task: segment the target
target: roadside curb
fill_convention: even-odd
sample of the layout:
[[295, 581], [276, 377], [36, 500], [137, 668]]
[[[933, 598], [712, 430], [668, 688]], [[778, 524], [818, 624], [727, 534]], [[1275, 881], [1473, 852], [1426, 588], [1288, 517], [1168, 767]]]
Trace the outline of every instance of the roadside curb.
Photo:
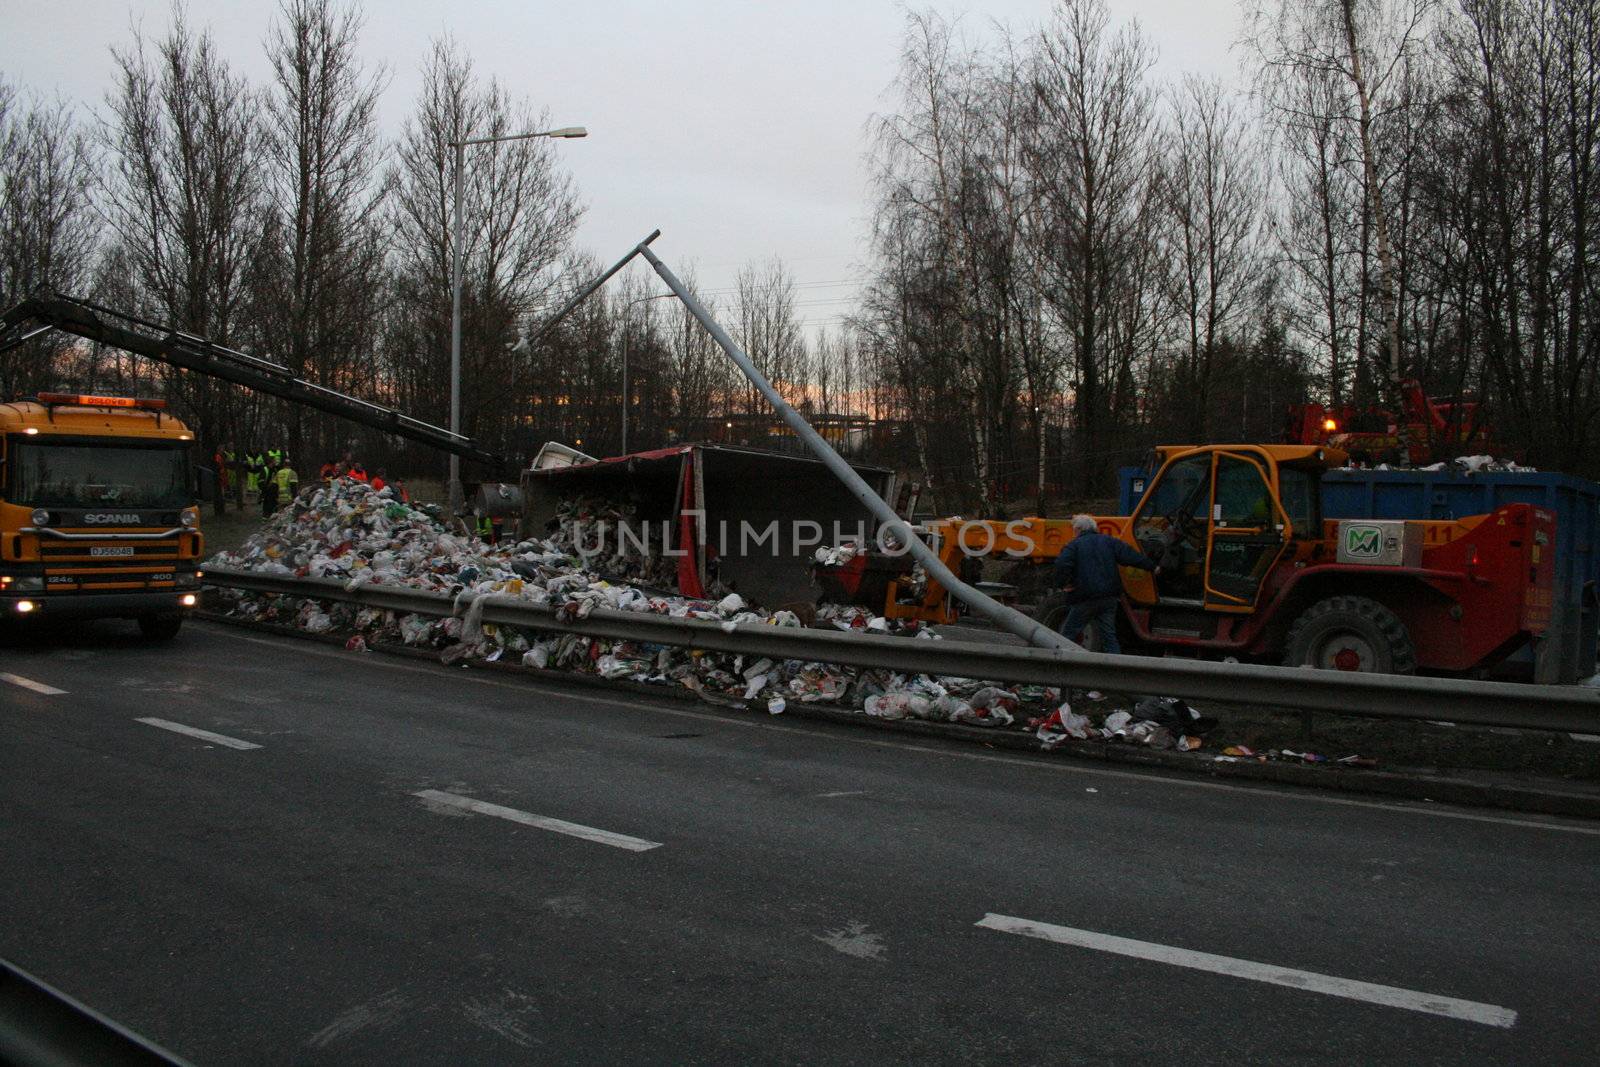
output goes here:
[[[1393, 797], [1423, 802], [1600, 820], [1600, 794], [1545, 786], [1482, 782], [1422, 767], [1381, 770], [1256, 761], [1217, 762], [1212, 754], [1194, 755], [1101, 742], [1067, 741], [1047, 753], [1030, 733], [913, 720], [882, 720], [842, 708], [792, 701], [784, 716], [934, 739], [969, 742], [1046, 759], [1057, 754], [1086, 761], [1170, 771], [1222, 780], [1311, 787], [1330, 791]], [[461, 664], [472, 669], [489, 669], [566, 685], [675, 700], [705, 708], [768, 714], [764, 703], [729, 697], [723, 702], [708, 701], [681, 687], [652, 685], [561, 670], [526, 667], [518, 662], [471, 660]], [[238, 618], [202, 608], [195, 616], [212, 622], [344, 648], [349, 637], [331, 634], [312, 634], [287, 625]], [[439, 651], [386, 642], [368, 644], [369, 651], [439, 664]]]

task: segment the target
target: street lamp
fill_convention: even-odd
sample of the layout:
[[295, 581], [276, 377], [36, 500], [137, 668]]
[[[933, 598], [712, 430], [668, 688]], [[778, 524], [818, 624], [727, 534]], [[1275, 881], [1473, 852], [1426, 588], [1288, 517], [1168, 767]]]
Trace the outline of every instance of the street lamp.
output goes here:
[[[463, 218], [463, 178], [465, 150], [467, 146], [546, 137], [553, 138], [582, 138], [588, 135], [585, 127], [566, 127], [552, 130], [482, 138], [467, 138], [449, 143], [454, 150], [454, 207], [452, 257], [452, 305], [450, 431], [453, 435], [460, 435], [460, 360]], [[448, 495], [452, 513], [459, 509], [463, 500], [459, 456], [452, 453], [449, 459]]]
[[[625, 322], [624, 327], [622, 351], [622, 402], [621, 425], [621, 455], [628, 455], [628, 435], [631, 393], [629, 378], [629, 356], [631, 332], [631, 324]], [[654, 300], [675, 298], [675, 293], [667, 293], [645, 296], [629, 301], [625, 306], [625, 311], [638, 304]]]

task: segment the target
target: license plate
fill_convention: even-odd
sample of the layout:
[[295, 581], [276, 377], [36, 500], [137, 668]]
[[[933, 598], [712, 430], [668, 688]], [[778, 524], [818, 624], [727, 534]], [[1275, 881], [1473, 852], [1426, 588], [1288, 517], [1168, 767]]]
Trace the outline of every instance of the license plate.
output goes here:
[[89, 555], [93, 558], [118, 558], [133, 557], [135, 552], [133, 547], [91, 547]]

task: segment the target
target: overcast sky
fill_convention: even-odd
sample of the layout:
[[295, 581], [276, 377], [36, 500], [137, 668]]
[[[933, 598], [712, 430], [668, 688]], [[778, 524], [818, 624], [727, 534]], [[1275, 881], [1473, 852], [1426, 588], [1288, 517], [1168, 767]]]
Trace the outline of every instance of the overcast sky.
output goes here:
[[[886, 0], [681, 0], [541, 3], [529, 0], [367, 0], [364, 59], [386, 65], [392, 75], [381, 112], [386, 135], [395, 135], [413, 104], [430, 38], [449, 32], [479, 69], [547, 108], [555, 125], [587, 125], [590, 138], [556, 142], [589, 209], [578, 242], [608, 264], [655, 227], [664, 233], [653, 248], [680, 273], [691, 264], [708, 293], [729, 286], [741, 263], [779, 255], [797, 276], [799, 309], [811, 325], [832, 325], [846, 308], [862, 267], [869, 210], [864, 129], [872, 114], [887, 108], [904, 26], [904, 7]], [[168, 24], [169, 0], [0, 0], [0, 74], [19, 86], [98, 108], [110, 80], [109, 47], [127, 42], [133, 23], [158, 36]], [[1111, 0], [1115, 18], [1137, 18], [1159, 49], [1162, 78], [1193, 70], [1231, 78], [1239, 19], [1236, 0]], [[209, 27], [230, 62], [260, 84], [268, 77], [261, 44], [276, 3], [271, 0], [190, 0], [192, 23]], [[1026, 30], [1049, 18], [1049, 0], [977, 0], [936, 9], [962, 13], [968, 30], [981, 34], [992, 19]]]

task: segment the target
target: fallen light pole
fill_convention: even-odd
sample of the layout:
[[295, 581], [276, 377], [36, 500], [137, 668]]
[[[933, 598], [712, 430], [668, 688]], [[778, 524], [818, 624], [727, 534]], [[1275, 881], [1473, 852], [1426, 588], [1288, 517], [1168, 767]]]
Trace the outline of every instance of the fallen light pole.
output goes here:
[[907, 549], [932, 577], [967, 607], [1035, 647], [1083, 653], [1082, 647], [1015, 609], [999, 603], [954, 574], [909, 523], [905, 522], [850, 466], [779, 393], [683, 283], [648, 247], [661, 234], [659, 229], [650, 234], [606, 272], [582, 290], [534, 335], [540, 337], [635, 257], [642, 255], [741, 371], [808, 447]]

